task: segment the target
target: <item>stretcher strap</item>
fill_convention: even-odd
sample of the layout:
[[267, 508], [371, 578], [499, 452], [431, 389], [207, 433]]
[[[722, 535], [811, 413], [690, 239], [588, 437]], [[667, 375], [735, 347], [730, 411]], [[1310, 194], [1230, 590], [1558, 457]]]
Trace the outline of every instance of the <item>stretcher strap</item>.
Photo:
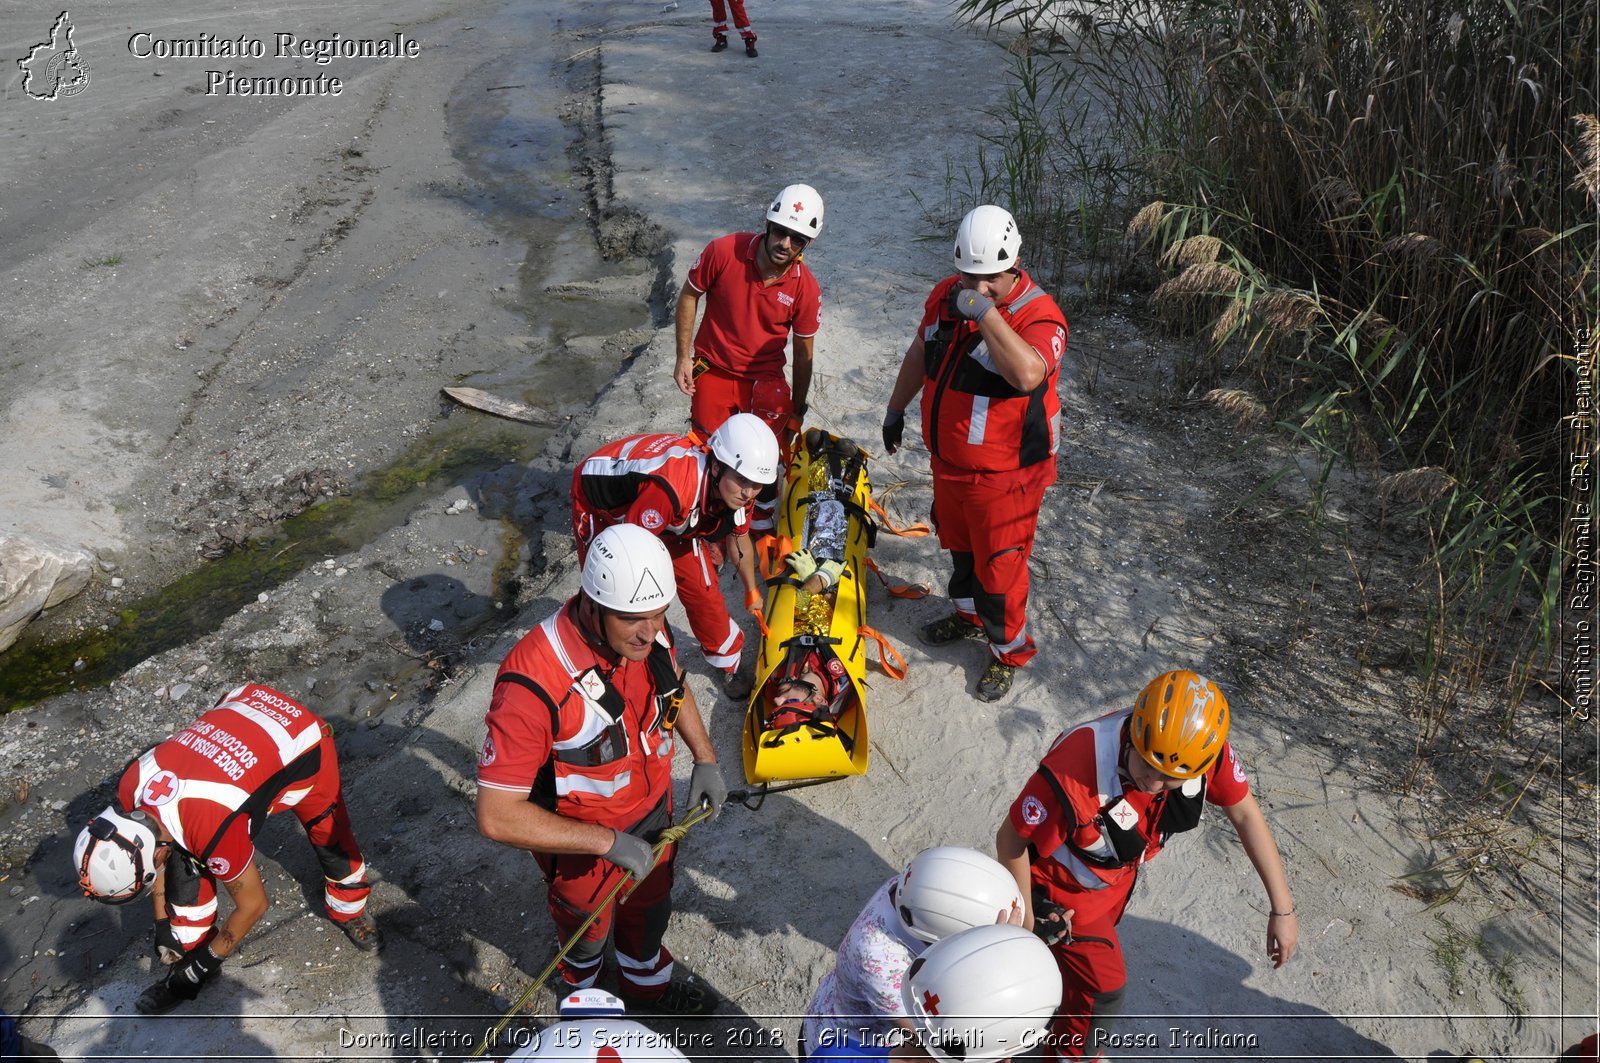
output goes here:
[[862, 637], [871, 639], [878, 644], [880, 651], [880, 666], [887, 675], [896, 680], [903, 680], [906, 675], [906, 666], [903, 659], [884, 636], [875, 629], [867, 625], [863, 625], [858, 628], [858, 632]]
[[925, 537], [931, 533], [929, 526], [920, 521], [905, 527], [900, 527], [895, 524], [881, 505], [875, 500], [871, 500], [869, 504], [873, 512], [877, 513], [881, 519], [881, 526], [892, 534], [903, 537]]
[[876, 575], [888, 593], [894, 597], [904, 599], [920, 599], [925, 597], [932, 591], [927, 585], [914, 583], [891, 585], [875, 562], [868, 558], [866, 562], [867, 567]]

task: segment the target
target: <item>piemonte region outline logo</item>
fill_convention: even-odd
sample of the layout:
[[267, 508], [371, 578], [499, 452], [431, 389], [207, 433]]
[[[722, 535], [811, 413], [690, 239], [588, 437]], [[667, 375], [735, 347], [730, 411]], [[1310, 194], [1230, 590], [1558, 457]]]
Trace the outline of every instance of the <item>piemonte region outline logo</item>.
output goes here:
[[23, 72], [22, 89], [29, 98], [49, 101], [77, 95], [87, 88], [91, 77], [88, 64], [72, 41], [73, 28], [69, 11], [63, 11], [52, 26], [49, 39], [32, 47], [24, 58], [17, 61]]

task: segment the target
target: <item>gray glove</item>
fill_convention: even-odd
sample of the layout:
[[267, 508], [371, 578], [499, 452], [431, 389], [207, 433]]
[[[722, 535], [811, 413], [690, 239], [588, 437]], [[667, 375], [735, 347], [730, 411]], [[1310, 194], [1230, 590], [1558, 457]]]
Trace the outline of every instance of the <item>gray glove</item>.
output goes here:
[[982, 317], [994, 307], [993, 302], [976, 291], [965, 289], [960, 289], [955, 297], [954, 302], [954, 309], [962, 316], [977, 323]]
[[703, 800], [710, 803], [712, 821], [717, 818], [728, 795], [728, 790], [719, 765], [714, 762], [694, 763], [689, 784], [688, 805], [691, 809], [698, 806]]
[[654, 854], [651, 846], [640, 838], [620, 830], [614, 830], [615, 837], [611, 846], [603, 857], [615, 865], [632, 874], [634, 878], [642, 880], [650, 873], [654, 860]]

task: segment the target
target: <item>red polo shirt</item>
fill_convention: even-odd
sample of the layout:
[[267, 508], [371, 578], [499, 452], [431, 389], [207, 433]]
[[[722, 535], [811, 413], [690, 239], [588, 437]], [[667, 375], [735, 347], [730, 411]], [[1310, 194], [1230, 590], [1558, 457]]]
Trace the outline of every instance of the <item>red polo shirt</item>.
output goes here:
[[775, 283], [764, 285], [755, 257], [761, 233], [734, 233], [710, 242], [690, 267], [686, 282], [703, 295], [704, 314], [694, 339], [695, 353], [726, 374], [742, 377], [782, 376], [786, 364], [788, 336], [812, 337], [820, 330], [820, 286], [803, 261], [797, 261]]

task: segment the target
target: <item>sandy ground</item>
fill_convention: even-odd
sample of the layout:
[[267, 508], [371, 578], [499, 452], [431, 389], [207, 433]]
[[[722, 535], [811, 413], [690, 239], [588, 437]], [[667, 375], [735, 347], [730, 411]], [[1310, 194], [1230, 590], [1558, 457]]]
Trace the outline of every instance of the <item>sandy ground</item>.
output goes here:
[[[1467, 1050], [1493, 1058], [1547, 1058], [1594, 1027], [1596, 955], [1592, 731], [1562, 732], [1552, 705], [1529, 702], [1509, 743], [1494, 741], [1519, 811], [1483, 769], [1484, 736], [1458, 735], [1418, 767], [1411, 670], [1392, 664], [1413, 601], [1406, 527], [1376, 537], [1376, 506], [1357, 483], [1342, 483], [1321, 533], [1299, 518], [1306, 495], [1294, 476], [1245, 506], [1253, 489], [1297, 455], [1172, 392], [1172, 350], [1064, 279], [1056, 288], [1073, 324], [1064, 471], [1041, 516], [1033, 614], [1041, 655], [996, 706], [969, 698], [984, 660], [975, 643], [927, 652], [913, 634], [945, 604], [872, 598], [873, 618], [911, 665], [904, 683], [871, 675], [872, 768], [867, 776], [779, 796], [694, 829], [681, 856], [670, 947], [729, 996], [690, 1055], [747, 1059], [788, 1057], [803, 1009], [840, 936], [872, 889], [926, 845], [990, 847], [1004, 810], [1056, 732], [1126, 703], [1150, 674], [1180, 663], [1211, 673], [1234, 697], [1237, 745], [1280, 841], [1300, 914], [1300, 954], [1277, 972], [1263, 958], [1265, 898], [1231, 831], [1211, 821], [1151, 865], [1123, 925], [1131, 983], [1118, 1059], [1425, 1059]], [[128, 229], [43, 269], [34, 231], [21, 152], [6, 162], [8, 271], [41, 270], [7, 325], [14, 349], [34, 352], [5, 377], [12, 396], [37, 393], [38, 422], [9, 409], [6, 447], [81, 408], [50, 383], [82, 353], [125, 358], [79, 372], [97, 411], [130, 386], [147, 412], [119, 428], [98, 415], [60, 444], [59, 469], [79, 470], [89, 487], [33, 497], [36, 477], [12, 477], [16, 512], [78, 522], [113, 553], [137, 554], [151, 532], [99, 498], [146, 499], [170, 523], [178, 514], [162, 450], [186, 415], [212, 419], [211, 437], [263, 393], [300, 434], [272, 435], [243, 480], [336, 454], [357, 473], [439, 416], [434, 389], [471, 372], [501, 373], [485, 351], [526, 350], [529, 326], [502, 288], [574, 283], [561, 255], [543, 259], [484, 222], [494, 198], [564, 193], [506, 181], [490, 157], [503, 142], [466, 143], [460, 129], [550, 122], [592, 70], [606, 166], [588, 209], [642, 215], [667, 242], [637, 241], [652, 277], [590, 282], [624, 290], [652, 318], [706, 239], [757, 223], [764, 198], [793, 179], [816, 184], [828, 201], [827, 231], [808, 256], [825, 289], [812, 420], [873, 446], [884, 398], [927, 289], [943, 275], [965, 169], [1004, 87], [1002, 55], [924, 1], [753, 5], [763, 56], [710, 55], [703, 8], [597, 4], [580, 23], [488, 6], [347, 9], [318, 27], [356, 37], [409, 26], [427, 59], [355, 78], [362, 106], [247, 110], [179, 89], [191, 135], [235, 138], [193, 173], [150, 178], [150, 204], [187, 188], [177, 214], [217, 218], [215, 231], [151, 231], [160, 253], [126, 292], [81, 259], [113, 257]], [[511, 642], [576, 589], [562, 487], [572, 458], [624, 433], [680, 426], [687, 404], [670, 383], [671, 329], [629, 333], [622, 371], [533, 461], [454, 486], [357, 551], [327, 558], [208, 637], [150, 660], [113, 686], [0, 720], [0, 761], [34, 790], [8, 807], [1, 1003], [69, 1059], [463, 1057], [552, 953], [529, 859], [481, 840], [472, 826], [473, 773], [493, 671]], [[152, 1022], [131, 1009], [152, 974], [141, 912], [95, 908], [78, 898], [66, 866], [68, 831], [102, 803], [113, 764], [177, 726], [249, 668], [249, 676], [337, 704], [351, 812], [382, 878], [375, 907], [389, 943], [378, 957], [356, 955], [302, 903], [313, 862], [291, 826], [275, 822], [261, 840], [274, 909], [199, 1008]], [[473, 629], [440, 678], [373, 661], [370, 652], [433, 610], [493, 596], [481, 558], [499, 549], [502, 522], [518, 527], [532, 556], [509, 621]], [[169, 100], [139, 98], [150, 67], [111, 58], [123, 28], [100, 26], [93, 121], [56, 110], [74, 152]], [[361, 215], [330, 215], [320, 234], [351, 222], [327, 252], [282, 251], [273, 206], [291, 210], [317, 180], [348, 180]], [[901, 520], [923, 517], [930, 497], [924, 455], [915, 445], [872, 466], [880, 495]], [[254, 273], [252, 240], [267, 245], [283, 285], [211, 307], [187, 325], [183, 306], [132, 310]], [[186, 156], [182, 141], [145, 159], [84, 158], [67, 180], [99, 182], [106, 197], [138, 192], [138, 175]], [[730, 782], [738, 782], [741, 708], [718, 696], [692, 651], [685, 654]], [[947, 570], [932, 541], [883, 538], [876, 558], [893, 577], [941, 586]], [[221, 344], [200, 367], [234, 382], [191, 403], [189, 358], [218, 320], [244, 313], [265, 333]], [[441, 122], [447, 104], [538, 78], [493, 126]], [[270, 33], [312, 9], [213, 13], [219, 33]], [[8, 55], [54, 18], [6, 8]], [[385, 407], [363, 431], [331, 407], [382, 390]], [[394, 599], [418, 580], [457, 595], [405, 610]], [[117, 294], [150, 342], [117, 342]], [[350, 383], [351, 366], [391, 356], [404, 367]], [[1458, 869], [1471, 880], [1453, 902], [1425, 907]], [[316, 325], [319, 293], [346, 316], [337, 330]], [[355, 136], [376, 175], [341, 170]], [[255, 381], [246, 355], [260, 349], [282, 359]], [[329, 355], [349, 335], [366, 345], [358, 356]], [[162, 71], [198, 85], [196, 63]], [[77, 286], [84, 310], [66, 313], [61, 298]], [[339, 286], [400, 271], [352, 295]], [[73, 351], [48, 342], [63, 318]]]

